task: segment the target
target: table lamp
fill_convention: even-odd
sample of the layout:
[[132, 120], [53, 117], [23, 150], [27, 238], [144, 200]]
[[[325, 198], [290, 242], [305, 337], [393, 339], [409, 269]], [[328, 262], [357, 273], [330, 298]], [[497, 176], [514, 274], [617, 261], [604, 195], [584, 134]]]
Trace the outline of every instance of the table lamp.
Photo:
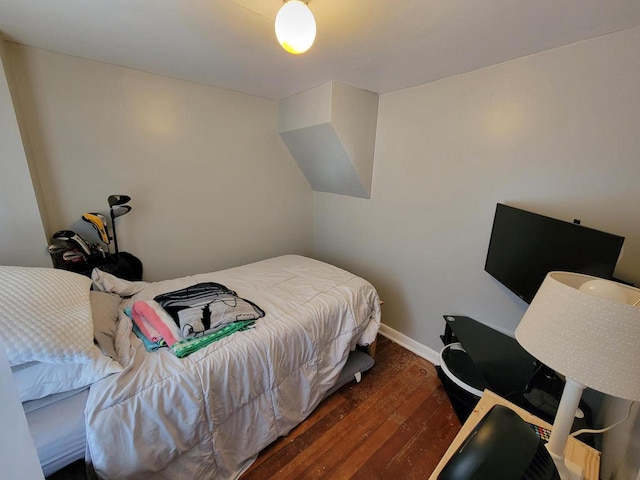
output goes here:
[[583, 390], [588, 387], [606, 394], [634, 401], [640, 400], [640, 306], [640, 289], [587, 275], [564, 272], [549, 272], [515, 331], [515, 337], [526, 350], [540, 361], [565, 377], [566, 381], [547, 447], [562, 478], [583, 478], [580, 468], [564, 459], [564, 450]]

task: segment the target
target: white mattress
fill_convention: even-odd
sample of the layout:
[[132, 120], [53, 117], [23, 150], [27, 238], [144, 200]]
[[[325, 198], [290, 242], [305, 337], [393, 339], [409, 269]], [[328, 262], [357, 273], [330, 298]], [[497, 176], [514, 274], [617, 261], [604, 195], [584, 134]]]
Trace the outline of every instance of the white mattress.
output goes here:
[[84, 411], [89, 389], [84, 389], [78, 393], [28, 412], [26, 416], [29, 427], [38, 455], [43, 472], [45, 476], [52, 474], [69, 464], [85, 457], [86, 442], [85, 421]]

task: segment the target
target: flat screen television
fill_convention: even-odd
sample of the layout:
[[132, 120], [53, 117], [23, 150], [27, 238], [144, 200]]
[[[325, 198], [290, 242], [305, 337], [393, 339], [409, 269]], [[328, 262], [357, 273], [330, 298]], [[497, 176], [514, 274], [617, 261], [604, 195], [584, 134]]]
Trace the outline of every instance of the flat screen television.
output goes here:
[[496, 209], [485, 266], [487, 272], [527, 303], [531, 302], [547, 273], [551, 271], [566, 271], [586, 274], [608, 279], [612, 278], [624, 241], [624, 237], [600, 231], [577, 224], [556, 219], [498, 203]]

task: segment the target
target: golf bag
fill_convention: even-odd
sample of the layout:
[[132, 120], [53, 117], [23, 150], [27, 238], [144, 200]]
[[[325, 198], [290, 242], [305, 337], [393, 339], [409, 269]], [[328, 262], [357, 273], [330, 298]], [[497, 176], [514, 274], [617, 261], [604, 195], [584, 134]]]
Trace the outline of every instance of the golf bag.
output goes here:
[[[129, 252], [121, 252], [117, 255], [98, 250], [95, 245], [91, 245], [74, 232], [66, 230], [55, 233], [48, 248], [54, 268], [62, 269], [85, 275], [90, 277], [94, 267], [123, 279], [137, 281], [142, 279], [143, 269], [142, 262]], [[71, 239], [66, 235], [61, 236], [59, 232], [71, 232], [81, 240]], [[81, 241], [86, 245], [89, 252], [82, 246]]]
[[[97, 268], [121, 278], [134, 281], [141, 280], [143, 271], [142, 262], [135, 256], [127, 252], [120, 252], [118, 248], [115, 219], [131, 211], [131, 206], [126, 205], [132, 198], [126, 195], [109, 195], [108, 202], [110, 209], [111, 227], [109, 227], [106, 217], [100, 213], [86, 213], [81, 216], [82, 220], [92, 225], [98, 234], [98, 239], [104, 246], [97, 244], [91, 244], [74, 231], [70, 230], [61, 230], [53, 234], [49, 250], [55, 268], [63, 269], [90, 276], [93, 269]], [[111, 253], [110, 249], [111, 239], [115, 245], [115, 254]]]

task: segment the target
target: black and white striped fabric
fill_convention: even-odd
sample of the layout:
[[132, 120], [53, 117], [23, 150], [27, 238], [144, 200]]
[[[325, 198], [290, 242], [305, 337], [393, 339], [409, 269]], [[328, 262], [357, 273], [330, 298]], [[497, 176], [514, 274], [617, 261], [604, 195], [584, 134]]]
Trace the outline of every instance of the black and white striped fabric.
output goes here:
[[264, 316], [265, 312], [258, 306], [251, 301], [238, 297], [236, 293], [221, 284], [213, 282], [205, 282], [174, 291], [159, 295], [154, 298], [169, 314], [174, 320], [180, 329], [182, 334], [185, 338], [190, 338], [211, 333], [229, 324], [237, 321], [256, 320]]

